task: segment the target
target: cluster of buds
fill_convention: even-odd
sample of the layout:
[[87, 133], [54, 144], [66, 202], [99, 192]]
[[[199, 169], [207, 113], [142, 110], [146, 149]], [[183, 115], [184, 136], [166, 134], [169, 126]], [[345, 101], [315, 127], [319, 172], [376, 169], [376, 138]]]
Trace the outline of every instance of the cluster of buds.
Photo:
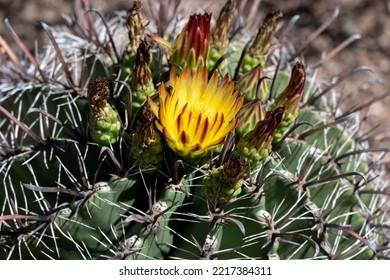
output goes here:
[[93, 140], [100, 145], [109, 145], [113, 144], [118, 141], [121, 127], [118, 117], [118, 114], [107, 101], [110, 91], [109, 80], [101, 78], [98, 78], [95, 82], [90, 84], [88, 87], [87, 99], [88, 99], [90, 109], [89, 120], [89, 128], [90, 134]]
[[[244, 58], [241, 68], [241, 76], [236, 83], [226, 76], [221, 79], [217, 72], [209, 75], [210, 68], [213, 64], [213, 52], [218, 58], [227, 52], [229, 41], [229, 34], [238, 0], [229, 0], [222, 10], [212, 30], [210, 24], [211, 14], [192, 14], [172, 45], [162, 38], [149, 34], [149, 38], [168, 48], [168, 59], [171, 66], [169, 81], [163, 81], [158, 90], [158, 102], [150, 96], [155, 92], [150, 65], [150, 46], [144, 39], [144, 30], [147, 23], [143, 15], [142, 6], [138, 1], [128, 13], [127, 24], [130, 42], [127, 51], [133, 58], [131, 69], [132, 108], [134, 112], [141, 108], [131, 140], [130, 153], [135, 163], [145, 170], [154, 170], [160, 166], [164, 155], [162, 137], [166, 138], [164, 143], [181, 158], [191, 160], [204, 157], [212, 150], [218, 150], [232, 131], [236, 131], [237, 145], [232, 153], [233, 158], [221, 167], [212, 169], [205, 178], [202, 193], [204, 197], [219, 204], [235, 199], [241, 191], [242, 180], [248, 163], [253, 170], [268, 156], [272, 148], [272, 142], [281, 138], [286, 129], [297, 116], [300, 97], [305, 83], [305, 73], [303, 65], [298, 62], [293, 68], [291, 79], [286, 89], [276, 97], [268, 112], [264, 111], [264, 105], [269, 97], [269, 91], [264, 70], [266, 61], [279, 20], [282, 15], [279, 10], [267, 15], [263, 22], [257, 35]], [[119, 127], [117, 114], [106, 101], [109, 90], [107, 84], [100, 80], [90, 86], [88, 94], [92, 114], [91, 119], [96, 123], [110, 115], [110, 136], [102, 142], [102, 135], [91, 131], [92, 137], [101, 143], [110, 144], [119, 137]], [[106, 121], [99, 130], [107, 129]], [[91, 121], [91, 127], [98, 126]]]

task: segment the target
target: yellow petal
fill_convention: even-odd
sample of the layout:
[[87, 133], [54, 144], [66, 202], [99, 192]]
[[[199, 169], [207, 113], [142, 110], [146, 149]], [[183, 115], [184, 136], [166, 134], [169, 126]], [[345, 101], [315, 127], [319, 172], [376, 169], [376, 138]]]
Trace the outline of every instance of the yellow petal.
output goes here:
[[218, 86], [218, 77], [215, 72], [208, 81], [208, 72], [206, 68], [198, 69], [194, 72], [189, 68], [185, 68], [178, 77], [172, 70], [170, 76], [170, 90], [168, 91], [163, 83], [160, 86], [159, 91], [160, 109], [149, 97], [148, 102], [159, 121], [156, 124], [157, 128], [162, 132], [167, 141], [169, 147], [179, 155], [187, 157], [195, 157], [205, 155], [209, 150], [222, 144], [226, 138], [227, 134], [231, 132], [238, 124], [240, 120], [234, 119], [236, 114], [242, 106], [244, 101], [244, 97], [240, 96], [238, 92], [234, 92], [234, 82], [229, 81], [228, 76], [224, 77]]

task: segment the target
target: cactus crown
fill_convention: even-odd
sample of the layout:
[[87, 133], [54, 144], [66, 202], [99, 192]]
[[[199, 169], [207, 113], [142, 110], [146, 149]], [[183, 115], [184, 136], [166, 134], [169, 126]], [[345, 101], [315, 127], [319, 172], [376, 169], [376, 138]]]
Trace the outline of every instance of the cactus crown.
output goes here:
[[[161, 17], [148, 25], [148, 13], [137, 0], [128, 13], [108, 20], [85, 4], [68, 27], [56, 28], [43, 25], [50, 40], [45, 52], [35, 57], [17, 40], [27, 59], [18, 58], [4, 41], [0, 42], [7, 58], [1, 66], [0, 101], [0, 180], [0, 257], [6, 259], [221, 259], [236, 258], [259, 259], [373, 259], [388, 258], [388, 240], [383, 230], [385, 226], [383, 167], [378, 164], [375, 154], [389, 151], [383, 148], [369, 148], [367, 141], [358, 138], [360, 106], [343, 113], [329, 102], [327, 94], [335, 85], [317, 81], [312, 69], [296, 59], [301, 55], [282, 35], [293, 25], [285, 23], [279, 10], [267, 15], [254, 39], [246, 42], [233, 16], [244, 8], [235, 1], [228, 1], [213, 27], [210, 14], [194, 14], [186, 18], [178, 17], [176, 1], [157, 1]], [[185, 26], [176, 33], [170, 35], [171, 26]], [[175, 38], [173, 46], [167, 41]]]

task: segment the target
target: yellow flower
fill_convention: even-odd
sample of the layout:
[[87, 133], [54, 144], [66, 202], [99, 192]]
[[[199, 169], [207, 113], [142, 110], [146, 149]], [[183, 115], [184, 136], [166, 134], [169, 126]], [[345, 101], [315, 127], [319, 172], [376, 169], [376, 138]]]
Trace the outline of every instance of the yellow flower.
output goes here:
[[239, 123], [235, 116], [242, 106], [244, 100], [244, 96], [240, 96], [238, 91], [234, 92], [234, 82], [229, 82], [228, 77], [224, 77], [220, 85], [218, 85], [218, 76], [215, 72], [208, 81], [208, 73], [206, 68], [198, 69], [193, 73], [189, 68], [185, 68], [183, 72], [177, 77], [172, 69], [170, 79], [170, 90], [166, 89], [164, 83], [161, 84], [159, 90], [159, 97], [160, 107], [148, 96], [148, 102], [153, 112], [159, 120], [156, 123], [157, 128], [162, 132], [170, 148], [178, 154], [182, 156], [191, 158], [204, 155], [211, 149], [221, 145], [224, 141], [228, 133], [234, 129]]

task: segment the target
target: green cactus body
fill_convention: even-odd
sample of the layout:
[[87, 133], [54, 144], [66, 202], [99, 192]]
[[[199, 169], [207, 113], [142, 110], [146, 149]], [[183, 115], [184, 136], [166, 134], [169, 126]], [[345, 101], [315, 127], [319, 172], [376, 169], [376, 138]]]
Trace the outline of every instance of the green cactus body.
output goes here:
[[[302, 63], [293, 64], [279, 57], [294, 58], [294, 48], [287, 43], [273, 45], [274, 51], [269, 53], [281, 13], [277, 11], [268, 16], [241, 63], [240, 59], [245, 43], [239, 33], [229, 42], [231, 27], [222, 20], [219, 31], [212, 34], [209, 14], [192, 16], [183, 33], [179, 29], [173, 60], [168, 49], [165, 55], [150, 60], [148, 48], [158, 48], [143, 41], [147, 22], [137, 1], [127, 20], [127, 30], [121, 14], [104, 23], [91, 18], [90, 24], [66, 29], [70, 36], [62, 30], [47, 29], [51, 41], [45, 53], [35, 59], [33, 64], [22, 59], [4, 60], [0, 66], [0, 139], [0, 259], [244, 259], [387, 259], [389, 240], [384, 231], [385, 225], [383, 168], [372, 154], [389, 150], [370, 146], [358, 136], [360, 124], [357, 112], [352, 110], [343, 115], [329, 104], [326, 94], [319, 96], [323, 85], [314, 80], [312, 69], [305, 69]], [[252, 87], [245, 99], [239, 86], [256, 84], [260, 79], [245, 81], [244, 74], [260, 64], [264, 69], [264, 76], [274, 79], [265, 83], [260, 97]], [[232, 19], [238, 2], [232, 0], [225, 6], [222, 18]], [[177, 35], [167, 32], [174, 29], [160, 22], [159, 33], [173, 38]], [[224, 53], [229, 53], [213, 74], [208, 73]], [[126, 85], [132, 94], [133, 108], [123, 91]], [[172, 61], [182, 65], [183, 60], [194, 69], [171, 66]], [[129, 45], [122, 37], [128, 33], [134, 35]], [[90, 31], [99, 29], [99, 41]], [[142, 68], [135, 62], [137, 49]], [[198, 69], [206, 61], [208, 69]], [[306, 75], [312, 83], [306, 85]]]

